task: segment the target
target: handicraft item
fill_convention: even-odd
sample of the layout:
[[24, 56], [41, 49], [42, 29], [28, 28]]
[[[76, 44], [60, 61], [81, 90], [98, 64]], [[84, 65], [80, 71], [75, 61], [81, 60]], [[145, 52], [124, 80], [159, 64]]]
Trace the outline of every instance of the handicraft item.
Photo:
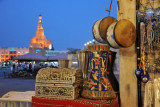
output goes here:
[[102, 19], [101, 19], [97, 21], [96, 21], [94, 25], [93, 26], [92, 30], [94, 39], [99, 42], [102, 43], [106, 43], [106, 42], [101, 35], [99, 29], [99, 25]]
[[89, 56], [89, 52], [87, 51], [78, 51], [77, 56], [78, 54], [78, 67], [82, 70], [83, 76], [83, 80], [86, 80], [87, 78], [88, 66]]
[[128, 47], [134, 44], [136, 40], [136, 29], [132, 22], [128, 21], [130, 20], [123, 19], [119, 21], [118, 21], [115, 26], [114, 31], [114, 35], [113, 33], [116, 42], [119, 46], [124, 47]]
[[99, 28], [100, 34], [102, 38], [106, 41], [106, 34], [108, 27], [113, 23], [118, 21], [114, 18], [109, 16], [104, 18], [103, 18], [100, 23]]
[[108, 64], [109, 66], [109, 46], [107, 45], [90, 45], [88, 46], [89, 56], [89, 68], [87, 76], [88, 76], [87, 81], [84, 82], [83, 87], [82, 93], [81, 95], [86, 98], [95, 99], [112, 99], [116, 97], [116, 95], [112, 86], [107, 76], [110, 72], [109, 71]]
[[[145, 11], [143, 12], [142, 12], [138, 10], [137, 13], [137, 28], [140, 28], [140, 37], [138, 37], [140, 46], [138, 47], [137, 48], [141, 54], [140, 53], [140, 58], [138, 57], [137, 63], [139, 68], [135, 71], [135, 73], [138, 79], [141, 78], [141, 81], [146, 84], [144, 84], [145, 88], [144, 95], [144, 107], [159, 107], [160, 105], [159, 100], [160, 102], [159, 94], [160, 90], [159, 85], [160, 87], [159, 81], [160, 80], [156, 78], [159, 76], [160, 69], [160, 50], [159, 52], [160, 46], [160, 23], [160, 12], [159, 14], [160, 8], [155, 9], [153, 8], [149, 8], [145, 7]], [[138, 64], [138, 62], [140, 59], [140, 64]], [[140, 90], [141, 88], [141, 87], [138, 83]], [[148, 1], [147, 3], [149, 3]]]
[[153, 86], [153, 85], [151, 81], [149, 81], [149, 82], [145, 84], [145, 88], [144, 99], [144, 107], [152, 107], [153, 105], [153, 94], [154, 96], [153, 89], [154, 91]]
[[59, 62], [59, 67], [64, 68], [68, 68], [69, 64], [69, 60], [65, 59], [60, 59]]
[[116, 43], [114, 35], [114, 29], [117, 22], [112, 23], [110, 26], [109, 26], [107, 30], [106, 37], [107, 42], [111, 47], [116, 48], [120, 48], [120, 46]]
[[36, 97], [47, 98], [64, 99], [73, 99], [71, 100], [78, 98], [80, 94], [80, 89], [82, 86], [82, 79], [83, 81], [82, 75], [82, 71], [80, 69], [70, 68], [51, 68], [47, 67], [49, 68], [43, 68], [39, 70], [37, 75], [36, 78], [35, 91], [35, 95]]

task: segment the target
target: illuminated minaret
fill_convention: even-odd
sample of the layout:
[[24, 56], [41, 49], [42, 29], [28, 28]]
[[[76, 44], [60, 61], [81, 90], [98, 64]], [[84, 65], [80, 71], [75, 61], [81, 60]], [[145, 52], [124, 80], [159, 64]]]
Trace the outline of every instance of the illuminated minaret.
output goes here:
[[46, 38], [44, 34], [44, 30], [42, 26], [42, 17], [43, 16], [39, 15], [39, 19], [36, 33], [36, 37]]
[[[31, 49], [29, 49], [31, 54], [32, 52], [36, 53], [40, 53], [45, 50], [48, 49], [49, 49], [49, 47], [51, 44], [51, 40], [46, 39], [46, 36], [44, 34], [44, 30], [42, 26], [42, 17], [40, 14], [39, 17], [37, 29], [35, 37], [32, 37], [31, 40], [29, 48]], [[40, 51], [37, 51], [38, 50]]]

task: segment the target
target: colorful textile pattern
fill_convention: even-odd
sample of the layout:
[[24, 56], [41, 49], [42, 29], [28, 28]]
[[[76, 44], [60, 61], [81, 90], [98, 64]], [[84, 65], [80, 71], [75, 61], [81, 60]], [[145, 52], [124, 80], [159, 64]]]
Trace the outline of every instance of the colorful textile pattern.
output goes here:
[[107, 77], [107, 73], [109, 73], [107, 69], [108, 69], [109, 54], [108, 51], [90, 51], [89, 65], [88, 78], [88, 82], [87, 80], [84, 84], [84, 87], [82, 92], [82, 96], [87, 98], [96, 99], [111, 99], [116, 97], [116, 96], [113, 89], [112, 88], [112, 87]]
[[92, 100], [81, 98], [74, 100], [57, 99], [41, 98], [33, 96], [32, 99], [32, 106], [35, 107], [119, 107], [118, 98], [119, 97], [113, 98], [115, 99], [103, 100]]

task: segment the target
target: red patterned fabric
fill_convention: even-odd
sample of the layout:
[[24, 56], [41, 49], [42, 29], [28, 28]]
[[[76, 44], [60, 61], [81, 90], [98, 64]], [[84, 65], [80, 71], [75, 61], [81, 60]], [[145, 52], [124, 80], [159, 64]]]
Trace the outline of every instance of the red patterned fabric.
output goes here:
[[33, 96], [32, 99], [32, 106], [35, 107], [119, 107], [118, 98], [118, 97], [112, 100], [93, 100], [81, 98], [74, 100], [57, 99], [41, 98], [40, 98]]

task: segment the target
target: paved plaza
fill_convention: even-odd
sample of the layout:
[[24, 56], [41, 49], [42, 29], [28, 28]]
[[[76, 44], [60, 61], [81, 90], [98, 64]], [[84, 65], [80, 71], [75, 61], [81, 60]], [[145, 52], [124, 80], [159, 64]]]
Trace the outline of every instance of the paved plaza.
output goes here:
[[0, 97], [1, 97], [5, 94], [10, 91], [34, 91], [35, 89], [35, 79], [28, 79], [16, 78], [12, 78], [4, 77], [4, 72], [7, 74], [11, 72], [10, 69], [11, 68], [1, 68], [0, 71]]

